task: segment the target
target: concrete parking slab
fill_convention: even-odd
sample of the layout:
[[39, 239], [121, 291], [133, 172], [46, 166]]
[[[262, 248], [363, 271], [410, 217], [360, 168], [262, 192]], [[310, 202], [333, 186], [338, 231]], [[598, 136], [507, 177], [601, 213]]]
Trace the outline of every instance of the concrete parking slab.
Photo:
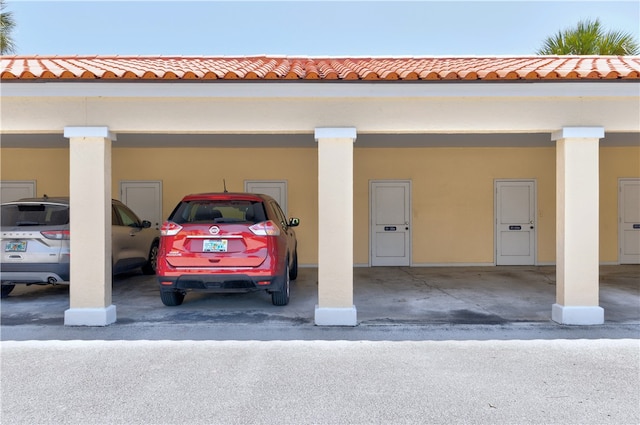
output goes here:
[[[506, 267], [444, 267], [422, 268], [394, 267], [354, 268], [354, 298], [360, 326], [399, 324], [410, 325], [500, 325], [518, 323], [550, 324], [551, 307], [555, 300], [555, 267], [510, 266]], [[264, 292], [244, 294], [223, 294], [189, 293], [180, 307], [166, 307], [161, 302], [155, 277], [136, 273], [114, 277], [113, 284], [113, 303], [117, 309], [117, 321], [116, 325], [155, 324], [193, 325], [202, 323], [237, 325], [248, 325], [262, 323], [304, 326], [313, 326], [314, 309], [317, 302], [317, 268], [301, 268], [293, 286], [290, 305], [282, 307], [273, 306], [269, 295]], [[68, 286], [17, 286], [8, 299], [2, 299], [1, 320], [5, 335], [9, 327], [29, 325], [63, 326], [64, 311], [69, 308]], [[600, 273], [601, 284], [600, 293], [601, 305], [605, 311], [605, 324], [640, 325], [640, 265], [624, 266], [602, 266]]]

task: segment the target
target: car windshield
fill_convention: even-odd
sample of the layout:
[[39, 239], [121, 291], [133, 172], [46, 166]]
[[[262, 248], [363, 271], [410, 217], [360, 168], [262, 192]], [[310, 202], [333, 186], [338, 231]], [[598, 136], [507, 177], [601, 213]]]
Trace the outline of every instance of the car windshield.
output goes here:
[[1, 206], [1, 227], [31, 226], [57, 226], [69, 224], [69, 216], [68, 207], [64, 205], [46, 204], [7, 204]]
[[227, 200], [223, 201], [201, 200], [181, 202], [169, 219], [177, 224], [192, 223], [235, 223], [248, 222], [253, 224], [261, 222], [266, 220], [264, 208], [262, 203], [248, 200]]

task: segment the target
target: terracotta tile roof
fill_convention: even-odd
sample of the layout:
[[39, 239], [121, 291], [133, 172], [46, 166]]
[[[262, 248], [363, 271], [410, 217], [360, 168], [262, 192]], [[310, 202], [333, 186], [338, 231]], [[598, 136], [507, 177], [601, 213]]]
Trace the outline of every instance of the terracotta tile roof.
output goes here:
[[324, 58], [251, 56], [253, 57], [189, 57], [149, 56], [2, 56], [0, 60], [0, 79], [4, 81], [15, 80], [250, 80], [332, 80], [343, 81], [364, 80], [368, 81], [465, 80], [589, 80], [640, 79], [640, 56], [540, 56], [518, 57], [424, 57]]

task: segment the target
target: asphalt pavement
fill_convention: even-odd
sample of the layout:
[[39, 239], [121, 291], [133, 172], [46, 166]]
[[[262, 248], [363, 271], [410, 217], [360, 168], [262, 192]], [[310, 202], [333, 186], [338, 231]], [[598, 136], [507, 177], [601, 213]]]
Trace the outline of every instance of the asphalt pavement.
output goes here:
[[604, 340], [414, 341], [46, 341], [2, 342], [2, 424], [409, 424], [639, 424], [640, 414], [638, 340]]
[[601, 304], [605, 310], [605, 324], [596, 326], [563, 326], [550, 321], [550, 310], [556, 296], [553, 267], [400, 269], [354, 269], [354, 299], [360, 323], [355, 327], [314, 327], [313, 309], [317, 299], [317, 269], [301, 269], [288, 307], [273, 307], [267, 294], [189, 294], [182, 307], [170, 308], [162, 305], [153, 279], [139, 274], [119, 276], [113, 282], [113, 301], [117, 308], [118, 322], [106, 327], [64, 327], [63, 313], [68, 306], [67, 287], [21, 287], [1, 302], [1, 424], [10, 424], [566, 424], [640, 424], [640, 267], [601, 267]]

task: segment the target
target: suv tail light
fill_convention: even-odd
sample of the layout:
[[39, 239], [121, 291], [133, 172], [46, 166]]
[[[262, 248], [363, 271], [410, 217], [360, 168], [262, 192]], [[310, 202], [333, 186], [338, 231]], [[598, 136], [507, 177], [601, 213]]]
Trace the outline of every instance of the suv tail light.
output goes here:
[[255, 235], [262, 236], [280, 236], [280, 230], [278, 226], [271, 220], [266, 220], [268, 221], [258, 223], [251, 226], [249, 228]]
[[182, 228], [182, 226], [170, 221], [164, 222], [161, 228], [160, 231], [161, 236], [173, 236], [180, 232]]
[[69, 240], [70, 238], [70, 231], [68, 230], [55, 230], [50, 231], [42, 231], [40, 232], [44, 237], [48, 239], [61, 240]]

